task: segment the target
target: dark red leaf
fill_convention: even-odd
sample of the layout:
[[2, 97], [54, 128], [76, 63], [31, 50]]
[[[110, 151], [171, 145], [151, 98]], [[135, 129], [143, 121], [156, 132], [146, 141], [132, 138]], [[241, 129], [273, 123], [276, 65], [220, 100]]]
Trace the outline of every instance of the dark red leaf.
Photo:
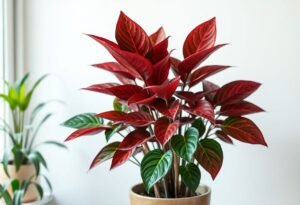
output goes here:
[[118, 150], [114, 153], [111, 166], [110, 170], [111, 170], [121, 165], [127, 161], [134, 153], [135, 151], [134, 149], [128, 150], [124, 150], [116, 149]]
[[147, 104], [152, 102], [156, 97], [156, 95], [151, 95], [148, 90], [144, 90], [132, 96], [128, 99], [128, 103], [129, 105], [134, 104]]
[[153, 119], [151, 115], [147, 113], [143, 112], [131, 112], [122, 117], [122, 120], [123, 122], [136, 127], [141, 127], [148, 126], [148, 125], [153, 123]]
[[263, 136], [261, 132], [257, 126], [249, 119], [242, 117], [228, 117], [223, 123], [221, 128], [224, 133], [238, 140], [246, 143], [255, 144], [260, 144], [266, 146], [268, 146], [267, 145]]
[[95, 116], [110, 120], [116, 122], [122, 122], [123, 117], [126, 116], [126, 113], [119, 111], [109, 111], [101, 113], [100, 113]]
[[161, 99], [158, 98], [150, 105], [159, 112], [168, 117], [172, 119], [175, 119], [177, 115], [180, 108], [180, 104], [179, 100], [174, 100], [174, 99], [167, 102]]
[[92, 35], [88, 35], [94, 39], [106, 48], [110, 53], [122, 66], [126, 67], [131, 74], [136, 77], [140, 79], [148, 79], [148, 78], [152, 73], [152, 65], [150, 61], [149, 61], [144, 57], [140, 55], [122, 50], [115, 46], [110, 45], [114, 42], [112, 42], [104, 38]]
[[92, 65], [92, 66], [108, 71], [118, 75], [120, 75], [124, 77], [129, 79], [134, 80], [135, 78], [126, 68], [118, 63], [114, 62], [105, 62], [107, 63], [103, 63]]
[[200, 141], [200, 142], [195, 153], [195, 158], [198, 162], [205, 170], [209, 172], [212, 178], [215, 179], [221, 168], [223, 163], [223, 153], [222, 149], [220, 145], [216, 140], [210, 139], [204, 139]]
[[168, 118], [163, 117], [161, 118], [160, 118], [156, 121], [154, 129], [155, 135], [157, 139], [164, 148], [165, 145], [171, 138], [175, 133], [177, 130], [179, 126], [179, 122], [177, 121], [171, 123]]
[[213, 18], [199, 25], [192, 30], [188, 35], [184, 43], [183, 48], [183, 54], [185, 58], [199, 51], [205, 50], [214, 46], [216, 38], [216, 23], [215, 18]]
[[120, 85], [116, 83], [104, 83], [102, 84], [98, 84], [92, 85], [86, 88], [82, 88], [85, 90], [86, 90], [102, 93], [106, 94], [113, 95], [109, 89], [109, 88]]
[[225, 85], [220, 88], [216, 94], [214, 101], [219, 105], [223, 105], [236, 103], [241, 101], [253, 93], [262, 84], [256, 83], [258, 82], [240, 80], [238, 81], [234, 81]]
[[170, 56], [168, 55], [160, 61], [153, 65], [153, 71], [151, 76], [147, 82], [148, 85], [160, 85], [164, 83], [168, 78], [170, 67]]
[[199, 68], [192, 73], [191, 76], [189, 84], [189, 87], [192, 87], [202, 81], [206, 78], [219, 72], [225, 69], [231, 67], [229, 66], [211, 65], [210, 66], [206, 66]]
[[151, 62], [154, 63], [156, 63], [160, 61], [164, 58], [169, 54], [168, 51], [168, 38], [165, 38], [164, 40], [154, 46], [153, 47], [149, 54], [151, 58]]
[[[189, 75], [193, 69], [194, 69], [198, 66], [205, 60], [213, 53], [217, 50], [227, 44], [221, 44], [207, 49], [205, 50], [199, 51], [193, 54], [186, 58], [181, 62], [179, 63], [178, 68], [180, 74], [183, 75]], [[187, 76], [184, 79], [182, 76], [182, 80], [185, 81]]]
[[243, 101], [233, 104], [226, 105], [221, 107], [220, 113], [218, 114], [225, 116], [240, 116], [255, 113], [259, 112], [263, 112], [265, 111], [261, 108], [252, 103], [246, 101]]
[[111, 159], [113, 155], [117, 149], [120, 143], [121, 142], [114, 142], [107, 145], [102, 149], [100, 151], [95, 157], [92, 162], [89, 169], [91, 169], [107, 160]]
[[149, 132], [143, 129], [138, 129], [129, 133], [123, 140], [120, 145], [118, 149], [123, 150], [130, 150], [135, 148], [143, 144], [151, 138]]
[[224, 142], [231, 144], [233, 144], [233, 142], [231, 138], [226, 134], [222, 131], [221, 130], [217, 130], [215, 133], [218, 138]]
[[166, 37], [165, 31], [164, 31], [163, 27], [160, 27], [155, 33], [151, 34], [149, 38], [151, 43], [153, 46], [159, 43], [165, 39]]
[[179, 75], [180, 75], [179, 69], [178, 66], [181, 61], [179, 59], [172, 57], [170, 57], [171, 68], [173, 72], [176, 77]]
[[137, 53], [143, 56], [147, 54], [150, 49], [150, 41], [148, 36], [144, 30], [135, 22], [127, 16], [121, 11], [116, 27], [116, 31], [115, 36], [118, 43], [121, 49], [132, 52]]
[[214, 100], [216, 93], [220, 88], [219, 86], [209, 81], [206, 81], [206, 80], [202, 82], [203, 84], [203, 90], [206, 94], [205, 96], [206, 100], [208, 100], [211, 104], [215, 105]]
[[179, 76], [164, 84], [165, 85], [150, 86], [146, 87], [147, 89], [148, 90], [149, 90], [166, 101], [173, 95], [177, 88], [179, 83], [180, 78]]
[[215, 123], [214, 114], [214, 109], [212, 105], [207, 101], [206, 100], [202, 100], [198, 102], [196, 106], [191, 108], [187, 107], [184, 107], [185, 111], [186, 111], [191, 114], [195, 115], [200, 116], [207, 119], [213, 124]]
[[108, 89], [113, 95], [123, 100], [127, 100], [132, 96], [142, 91], [142, 87], [135, 85], [127, 84], [129, 85], [120, 85], [109, 88]]
[[84, 135], [90, 135], [97, 134], [103, 131], [111, 128], [111, 126], [110, 126], [102, 125], [104, 126], [94, 127], [90, 127], [82, 128], [77, 130], [67, 137], [68, 138], [64, 140], [66, 141], [69, 141], [75, 139]]

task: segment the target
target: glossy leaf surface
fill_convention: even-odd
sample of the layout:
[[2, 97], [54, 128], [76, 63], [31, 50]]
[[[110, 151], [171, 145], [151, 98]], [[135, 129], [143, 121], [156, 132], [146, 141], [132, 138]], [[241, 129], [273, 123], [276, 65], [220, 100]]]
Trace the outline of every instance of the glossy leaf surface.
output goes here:
[[180, 123], [176, 121], [174, 122], [170, 122], [169, 119], [163, 117], [163, 118], [158, 119], [155, 123], [155, 125], [154, 129], [155, 135], [157, 139], [163, 147], [168, 142], [175, 133], [177, 131], [179, 124]]
[[184, 166], [180, 166], [179, 168], [179, 172], [181, 176], [181, 179], [186, 186], [192, 191], [195, 192], [199, 185], [200, 184], [201, 174], [200, 170], [198, 166], [192, 163], [188, 163], [188, 164]]

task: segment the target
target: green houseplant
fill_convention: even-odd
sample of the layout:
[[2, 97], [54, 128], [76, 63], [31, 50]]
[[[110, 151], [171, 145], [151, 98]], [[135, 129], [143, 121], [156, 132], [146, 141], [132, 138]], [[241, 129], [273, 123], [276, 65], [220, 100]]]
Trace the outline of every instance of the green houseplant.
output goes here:
[[[206, 79], [207, 78], [230, 67], [225, 65], [203, 65], [204, 61], [217, 50], [227, 44], [215, 45], [216, 37], [216, 22], [214, 18], [203, 23], [194, 28], [187, 36], [183, 45], [183, 60], [172, 57], [168, 49], [168, 39], [162, 27], [149, 36], [137, 23], [121, 12], [116, 27], [115, 35], [117, 43], [95, 35], [87, 35], [102, 45], [115, 58], [116, 62], [107, 62], [93, 65], [97, 68], [111, 72], [116, 76], [119, 82], [115, 83], [102, 83], [89, 86], [86, 90], [107, 94], [115, 97], [114, 110], [95, 114], [91, 113], [78, 115], [64, 122], [65, 126], [77, 129], [66, 140], [71, 140], [89, 134], [96, 134], [104, 131], [108, 144], [101, 149], [91, 164], [90, 169], [112, 158], [111, 170], [128, 161], [140, 167], [143, 185], [138, 185], [133, 188], [131, 194], [131, 205], [140, 204], [178, 204], [182, 205], [189, 204], [209, 204], [210, 198], [210, 189], [206, 186], [199, 186], [201, 177], [201, 171], [206, 170], [214, 180], [221, 168], [223, 161], [223, 154], [220, 142], [233, 143], [233, 139], [238, 140], [245, 143], [267, 145], [260, 130], [246, 115], [264, 111], [259, 107], [245, 100], [250, 95], [261, 85], [257, 82], [241, 80], [231, 82], [220, 87]], [[114, 140], [117, 135], [121, 136], [121, 140]]]
[[17, 179], [22, 183], [29, 180], [34, 183], [28, 187], [28, 191], [24, 196], [23, 202], [36, 201], [39, 193], [41, 198], [43, 189], [39, 183], [39, 178], [43, 177], [51, 189], [51, 185], [46, 176], [40, 174], [41, 165], [42, 166], [47, 169], [47, 164], [43, 155], [39, 149], [41, 145], [50, 144], [65, 148], [65, 145], [55, 141], [46, 141], [36, 144], [36, 140], [40, 130], [43, 125], [54, 114], [51, 112], [44, 114], [43, 110], [50, 101], [40, 103], [33, 108], [30, 113], [28, 109], [34, 92], [39, 85], [48, 75], [44, 75], [35, 82], [31, 88], [29, 87], [28, 82], [29, 74], [26, 74], [22, 79], [13, 83], [5, 82], [7, 88], [7, 92], [0, 95], [0, 96], [9, 106], [12, 120], [12, 124], [8, 121], [1, 119], [0, 129], [7, 135], [11, 145], [9, 149], [5, 151], [2, 159], [3, 171], [0, 172], [0, 178], [1, 182], [11, 179]]

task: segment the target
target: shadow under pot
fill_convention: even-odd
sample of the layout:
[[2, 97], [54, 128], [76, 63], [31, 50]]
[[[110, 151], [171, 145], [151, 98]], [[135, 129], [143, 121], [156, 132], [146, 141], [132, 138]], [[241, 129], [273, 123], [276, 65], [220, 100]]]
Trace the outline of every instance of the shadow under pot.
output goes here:
[[[21, 184], [23, 180], [29, 180], [32, 177], [31, 182], [32, 181], [38, 183], [39, 183], [39, 178], [33, 177], [31, 176], [35, 176], [36, 174], [35, 168], [33, 164], [29, 164], [21, 165], [21, 166], [18, 172], [16, 172], [16, 169], [14, 165], [13, 164], [9, 164], [8, 167], [8, 172], [10, 176], [10, 177], [7, 176], [4, 171], [3, 165], [1, 165], [0, 170], [0, 182], [2, 183], [12, 179], [18, 179]], [[39, 197], [38, 193], [33, 184], [29, 185], [28, 189], [22, 201], [23, 202], [30, 202], [37, 201]], [[11, 186], [8, 191], [12, 196], [12, 191]]]
[[133, 186], [130, 192], [130, 205], [210, 205], [211, 190], [208, 186], [204, 185], [200, 185], [196, 191], [196, 193], [199, 195], [190, 197], [182, 198], [157, 198], [141, 195], [141, 193], [145, 193], [145, 190], [143, 184], [140, 184]]

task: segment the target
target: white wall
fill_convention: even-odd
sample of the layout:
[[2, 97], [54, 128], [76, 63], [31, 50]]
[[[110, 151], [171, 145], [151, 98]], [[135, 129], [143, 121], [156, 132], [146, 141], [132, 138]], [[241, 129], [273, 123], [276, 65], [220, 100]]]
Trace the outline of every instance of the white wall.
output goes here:
[[[67, 106], [63, 108], [55, 107], [58, 115], [44, 131], [45, 138], [54, 138], [61, 141], [72, 131], [56, 125], [75, 114], [85, 112], [100, 112], [110, 109], [112, 98], [102, 95], [79, 90], [81, 88], [94, 83], [112, 81], [113, 77], [107, 73], [89, 67], [90, 64], [102, 62], [111, 58], [102, 47], [82, 34], [87, 33], [98, 34], [113, 40], [115, 25], [120, 10], [124, 11], [144, 27], [149, 34], [162, 24], [171, 38], [170, 48], [177, 48], [174, 54], [181, 58], [181, 49], [183, 41], [188, 31], [201, 22], [215, 16], [217, 17], [218, 33], [217, 42], [222, 43], [227, 42], [232, 43], [215, 54], [208, 62], [233, 65], [237, 66], [210, 79], [220, 84], [237, 79], [248, 79], [264, 83], [261, 89], [249, 99], [267, 109], [266, 113], [252, 116], [262, 130], [268, 143], [269, 148], [238, 143], [234, 146], [223, 145], [225, 156], [223, 168], [214, 183], [207, 174], [203, 175], [202, 182], [210, 185], [213, 190], [212, 205], [236, 204], [251, 205], [249, 204], [298, 205], [300, 200], [299, 190], [300, 150], [299, 122], [300, 104], [299, 58], [300, 52], [300, 0], [237, 0], [215, 1], [194, 0], [186, 1], [164, 0], [156, 1], [116, 0], [26, 0], [25, 7], [26, 36], [25, 55], [26, 69], [30, 69], [36, 77], [48, 71], [55, 75], [40, 90], [38, 97], [45, 99], [50, 98], [61, 98], [67, 102]], [[128, 191], [130, 186], [140, 181], [139, 172], [133, 165], [128, 164], [111, 172], [108, 171], [109, 163], [87, 173], [89, 164], [94, 156], [104, 144], [104, 136], [99, 136], [90, 136], [68, 143], [70, 150], [66, 152], [53, 149], [45, 150], [49, 161], [51, 178], [54, 184], [57, 203], [63, 205], [103, 204], [107, 205], [128, 204]]]

